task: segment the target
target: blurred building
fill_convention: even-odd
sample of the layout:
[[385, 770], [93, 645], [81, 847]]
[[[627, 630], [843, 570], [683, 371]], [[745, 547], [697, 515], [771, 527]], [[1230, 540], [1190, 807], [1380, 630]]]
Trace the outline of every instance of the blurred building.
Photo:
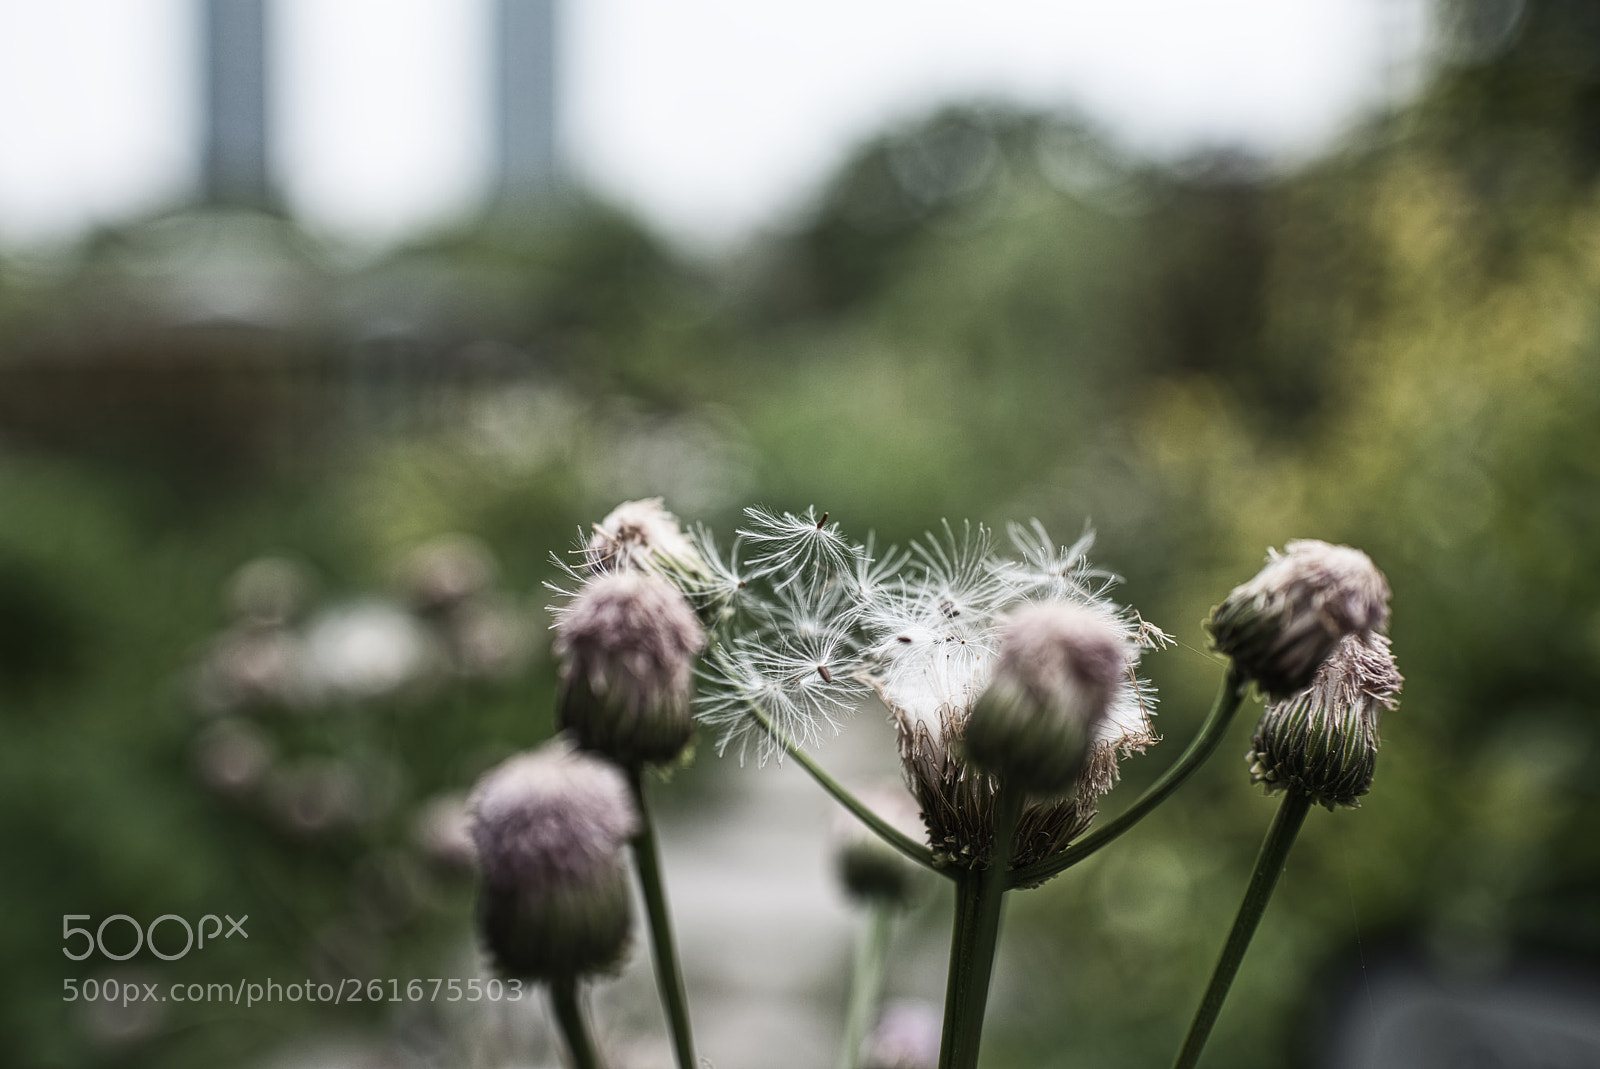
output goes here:
[[[451, 418], [459, 400], [531, 374], [514, 308], [517, 285], [494, 267], [481, 269], [472, 250], [450, 257], [403, 257], [359, 270], [346, 269], [290, 216], [276, 181], [271, 81], [285, 75], [270, 53], [272, 5], [268, 0], [196, 0], [199, 58], [198, 185], [189, 204], [93, 235], [69, 272], [0, 327], [0, 439], [219, 470], [324, 448], [356, 422]], [[557, 187], [555, 0], [494, 0], [492, 39], [483, 60], [493, 114], [483, 117], [495, 143], [491, 214], [499, 241], [530, 239], [535, 226], [517, 223], [545, 216]]]

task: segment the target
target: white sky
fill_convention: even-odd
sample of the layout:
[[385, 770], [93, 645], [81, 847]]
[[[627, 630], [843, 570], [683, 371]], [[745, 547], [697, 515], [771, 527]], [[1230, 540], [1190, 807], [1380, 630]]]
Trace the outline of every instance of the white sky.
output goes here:
[[[1362, 109], [1406, 88], [1420, 63], [1426, 0], [815, 0], [567, 0], [562, 10], [559, 117], [565, 154], [576, 174], [671, 233], [700, 245], [727, 240], [792, 212], [860, 138], [944, 101], [988, 97], [1045, 107], [1077, 106], [1136, 148], [1163, 155], [1229, 140], [1291, 158], [1316, 150]], [[487, 0], [278, 0], [270, 13], [275, 77], [275, 164], [294, 205], [314, 225], [357, 241], [381, 241], [469, 211], [485, 186], [488, 154]], [[69, 237], [85, 225], [180, 198], [194, 183], [196, 108], [194, 0], [0, 0], [0, 241], [31, 243]]]

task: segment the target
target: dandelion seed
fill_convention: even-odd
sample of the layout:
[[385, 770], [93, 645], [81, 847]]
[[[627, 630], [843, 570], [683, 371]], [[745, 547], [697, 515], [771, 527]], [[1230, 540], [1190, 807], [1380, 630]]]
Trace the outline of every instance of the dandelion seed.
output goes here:
[[1013, 522], [1007, 525], [1008, 536], [1022, 558], [1016, 562], [1006, 562], [1002, 569], [1005, 580], [1012, 585], [1019, 596], [1041, 600], [1074, 599], [1092, 599], [1101, 595], [1117, 582], [1116, 575], [1090, 566], [1087, 556], [1095, 541], [1094, 531], [1086, 530], [1072, 546], [1060, 547], [1050, 536], [1041, 522], [1034, 518], [1027, 527]]
[[900, 573], [910, 558], [910, 553], [892, 546], [880, 557], [875, 554], [875, 536], [870, 532], [865, 543], [854, 547], [848, 579], [854, 598], [862, 610], [896, 586]]
[[703, 678], [709, 683], [696, 712], [701, 722], [722, 734], [717, 744], [719, 755], [736, 741], [742, 759], [752, 746], [761, 765], [784, 748], [751, 712], [752, 705], [769, 720], [777, 736], [800, 745], [816, 744], [827, 730], [837, 734], [842, 720], [853, 712], [868, 690], [858, 674], [859, 658], [844, 635], [826, 634], [807, 638], [771, 634], [745, 638], [717, 649]]
[[993, 536], [989, 529], [980, 524], [975, 527], [964, 521], [959, 539], [948, 521], [942, 523], [942, 537], [931, 534], [912, 545], [912, 550], [922, 573], [909, 583], [924, 603], [933, 603], [939, 615], [952, 620], [962, 615], [985, 622], [1009, 595], [1003, 571], [993, 555]]
[[827, 524], [827, 512], [817, 517], [814, 507], [808, 507], [804, 517], [785, 512], [780, 515], [764, 509], [752, 507], [744, 510], [750, 524], [738, 532], [758, 555], [746, 562], [751, 574], [769, 579], [774, 590], [781, 590], [796, 582], [842, 571], [851, 557], [851, 547], [840, 531], [838, 524]]
[[742, 569], [738, 559], [743, 540], [736, 538], [726, 558], [718, 550], [714, 533], [703, 525], [695, 525], [687, 535], [705, 567], [698, 576], [683, 578], [680, 583], [686, 595], [699, 606], [718, 609], [731, 613], [750, 606], [753, 599], [750, 586], [751, 578]]

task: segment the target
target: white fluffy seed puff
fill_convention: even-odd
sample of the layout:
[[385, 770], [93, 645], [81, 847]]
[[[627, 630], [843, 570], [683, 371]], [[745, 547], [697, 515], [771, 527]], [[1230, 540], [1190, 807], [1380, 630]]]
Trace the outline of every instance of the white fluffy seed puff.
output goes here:
[[[967, 762], [968, 732], [977, 704], [994, 681], [1015, 705], [1004, 719], [1017, 727], [1047, 723], [1026, 714], [1029, 691], [1047, 698], [1036, 709], [1067, 702], [1089, 721], [1077, 743], [1058, 736], [1056, 751], [1031, 768], [1016, 757], [1016, 773], [1036, 792], [1023, 809], [1013, 849], [1014, 864], [1021, 867], [1059, 853], [1090, 824], [1101, 796], [1116, 784], [1120, 759], [1157, 741], [1150, 722], [1155, 694], [1136, 673], [1139, 652], [1166, 644], [1166, 635], [1105, 595], [1115, 578], [1089, 565], [1090, 535], [1062, 548], [1036, 523], [1009, 531], [1021, 560], [998, 556], [986, 529], [946, 530], [920, 543], [895, 592], [879, 597], [863, 615], [870, 633], [868, 678], [898, 725], [904, 775], [920, 804], [932, 848], [945, 862], [965, 867], [985, 867], [992, 847], [996, 781]], [[1066, 668], [1062, 644], [1083, 654], [1076, 669]], [[995, 749], [1016, 754], [1015, 739]]]
[[502, 973], [532, 980], [562, 980], [615, 970], [626, 952], [631, 926], [629, 887], [624, 847], [640, 826], [630, 790], [620, 771], [604, 760], [577, 751], [563, 739], [515, 756], [483, 775], [468, 800], [470, 828], [481, 871], [478, 923], [488, 954]]
[[691, 711], [695, 658], [705, 644], [704, 630], [684, 595], [670, 581], [648, 572], [601, 573], [585, 583], [570, 604], [560, 611], [554, 650], [561, 663], [560, 723], [584, 747], [605, 755], [627, 767], [670, 762], [680, 755], [692, 736], [694, 722]]

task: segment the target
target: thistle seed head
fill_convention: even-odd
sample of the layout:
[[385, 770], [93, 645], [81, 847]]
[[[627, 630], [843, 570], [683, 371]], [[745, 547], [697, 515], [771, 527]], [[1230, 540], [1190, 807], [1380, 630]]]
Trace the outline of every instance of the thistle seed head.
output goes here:
[[1310, 684], [1318, 668], [1344, 636], [1384, 629], [1388, 625], [1390, 588], [1384, 576], [1360, 550], [1313, 540], [1287, 542], [1284, 553], [1269, 552], [1268, 563], [1252, 580], [1234, 589], [1206, 622], [1215, 648], [1229, 656], [1239, 670], [1256, 681], [1271, 698], [1284, 699]]
[[[986, 868], [992, 855], [998, 780], [971, 765], [958, 751], [964, 750], [965, 710], [948, 709], [936, 727], [924, 720], [896, 715], [903, 769], [909, 787], [920, 806], [930, 845], [938, 862], [970, 869]], [[1096, 812], [1099, 792], [1090, 778], [1093, 761], [1070, 798], [1031, 799], [1023, 807], [1013, 844], [1011, 866], [1020, 868], [1060, 853], [1087, 828]]]
[[480, 867], [479, 927], [489, 953], [501, 972], [534, 980], [573, 977], [615, 969], [625, 953], [631, 925], [628, 879], [622, 849], [640, 824], [630, 791], [620, 771], [605, 761], [576, 751], [563, 739], [506, 761], [481, 777], [468, 800], [470, 828]]
[[1091, 753], [1095, 729], [1106, 716], [1112, 697], [1126, 682], [1137, 651], [1104, 616], [1076, 603], [1058, 601], [1026, 605], [1010, 614], [1000, 623], [998, 656], [990, 685], [975, 705], [965, 732], [966, 754], [976, 765], [1029, 792], [1060, 795], [1074, 788]]
[[1346, 635], [1318, 670], [1308, 688], [1268, 706], [1254, 734], [1250, 754], [1252, 782], [1264, 785], [1268, 794], [1294, 787], [1331, 809], [1337, 804], [1355, 808], [1372, 783], [1379, 743], [1379, 717], [1382, 710], [1396, 708], [1403, 680], [1396, 668], [1388, 639], [1378, 633]]
[[585, 746], [626, 765], [669, 762], [679, 756], [692, 735], [693, 721], [690, 710], [695, 658], [706, 642], [702, 626], [683, 594], [665, 578], [638, 572], [600, 574], [584, 584], [557, 624], [556, 654], [562, 660], [559, 720]]
[[583, 552], [584, 562], [590, 574], [635, 571], [671, 573], [681, 571], [697, 574], [704, 570], [699, 553], [682, 530], [676, 517], [666, 509], [662, 497], [621, 503], [595, 527]]

